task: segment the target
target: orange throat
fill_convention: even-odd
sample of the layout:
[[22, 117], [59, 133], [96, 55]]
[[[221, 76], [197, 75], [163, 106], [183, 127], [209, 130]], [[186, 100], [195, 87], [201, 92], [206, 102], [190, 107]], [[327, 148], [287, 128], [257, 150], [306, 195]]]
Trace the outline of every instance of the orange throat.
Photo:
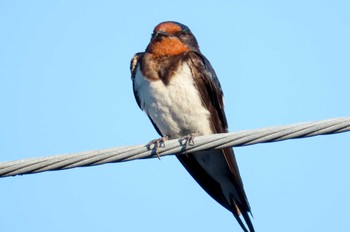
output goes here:
[[147, 52], [151, 53], [156, 56], [172, 56], [181, 54], [190, 50], [189, 47], [184, 44], [179, 40], [175, 38], [165, 38], [160, 41], [151, 41], [151, 43], [148, 49], [147, 48]]

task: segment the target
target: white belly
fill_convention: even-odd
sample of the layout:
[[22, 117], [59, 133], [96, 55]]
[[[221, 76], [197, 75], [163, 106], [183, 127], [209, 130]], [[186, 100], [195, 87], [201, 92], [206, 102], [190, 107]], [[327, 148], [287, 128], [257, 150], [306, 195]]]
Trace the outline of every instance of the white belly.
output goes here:
[[187, 135], [191, 133], [197, 133], [200, 135], [211, 134], [212, 132], [209, 119], [210, 115], [209, 111], [202, 104], [199, 93], [194, 84], [191, 71], [187, 64], [184, 64], [179, 66], [178, 70], [171, 79], [167, 86], [161, 80], [151, 81], [145, 78], [144, 78], [138, 66], [138, 68], [135, 78], [135, 87], [141, 100], [141, 107], [153, 121], [164, 136], [168, 135], [172, 138], [176, 138]]

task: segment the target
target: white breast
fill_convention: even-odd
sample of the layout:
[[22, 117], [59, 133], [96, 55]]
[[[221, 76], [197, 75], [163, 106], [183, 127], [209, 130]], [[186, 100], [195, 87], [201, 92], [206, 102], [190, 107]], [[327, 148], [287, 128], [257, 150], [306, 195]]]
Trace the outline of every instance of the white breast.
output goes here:
[[194, 84], [191, 71], [187, 64], [183, 63], [171, 79], [167, 86], [161, 80], [151, 81], [145, 78], [138, 67], [135, 77], [135, 88], [141, 101], [141, 107], [153, 121], [161, 132], [163, 136], [167, 135], [172, 138], [176, 138], [187, 135], [191, 133], [197, 133], [201, 135], [212, 133], [209, 120], [210, 114], [208, 110], [202, 104], [199, 93]]

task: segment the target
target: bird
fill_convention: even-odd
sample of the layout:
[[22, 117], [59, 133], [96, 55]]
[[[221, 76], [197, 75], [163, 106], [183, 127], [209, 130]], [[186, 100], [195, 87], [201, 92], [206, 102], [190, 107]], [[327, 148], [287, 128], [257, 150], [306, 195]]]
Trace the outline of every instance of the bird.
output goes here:
[[[201, 53], [197, 40], [191, 31], [186, 25], [173, 21], [164, 21], [155, 26], [149, 43], [144, 52], [138, 52], [131, 58], [130, 67], [133, 91], [137, 104], [147, 115], [161, 138], [174, 139], [186, 137], [191, 139], [195, 136], [228, 132], [228, 125], [224, 110], [223, 92], [220, 83], [214, 70], [208, 59]], [[194, 152], [185, 154], [177, 154], [176, 157], [204, 190], [221, 205], [232, 213], [244, 232], [254, 232], [254, 228], [250, 217], [252, 217], [251, 210], [244, 188], [233, 149], [230, 147], [221, 149]]]

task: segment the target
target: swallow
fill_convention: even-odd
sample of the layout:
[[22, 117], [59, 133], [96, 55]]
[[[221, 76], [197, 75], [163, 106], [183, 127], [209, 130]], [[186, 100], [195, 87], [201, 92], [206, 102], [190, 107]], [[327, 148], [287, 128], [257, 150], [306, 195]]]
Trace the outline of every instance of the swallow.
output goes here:
[[[146, 113], [159, 135], [171, 139], [175, 139], [190, 135], [205, 135], [228, 132], [228, 125], [224, 110], [223, 94], [220, 83], [213, 68], [208, 60], [200, 51], [197, 40], [188, 27], [180, 23], [172, 21], [167, 21], [159, 24], [154, 28], [150, 42], [144, 52], [136, 53], [133, 57], [130, 65], [134, 96], [139, 107]], [[207, 193], [220, 204], [232, 213], [245, 232], [254, 232], [254, 228], [249, 215], [251, 211], [232, 147], [218, 150], [212, 150], [189, 153], [185, 155], [177, 154], [177, 158], [192, 176]]]

